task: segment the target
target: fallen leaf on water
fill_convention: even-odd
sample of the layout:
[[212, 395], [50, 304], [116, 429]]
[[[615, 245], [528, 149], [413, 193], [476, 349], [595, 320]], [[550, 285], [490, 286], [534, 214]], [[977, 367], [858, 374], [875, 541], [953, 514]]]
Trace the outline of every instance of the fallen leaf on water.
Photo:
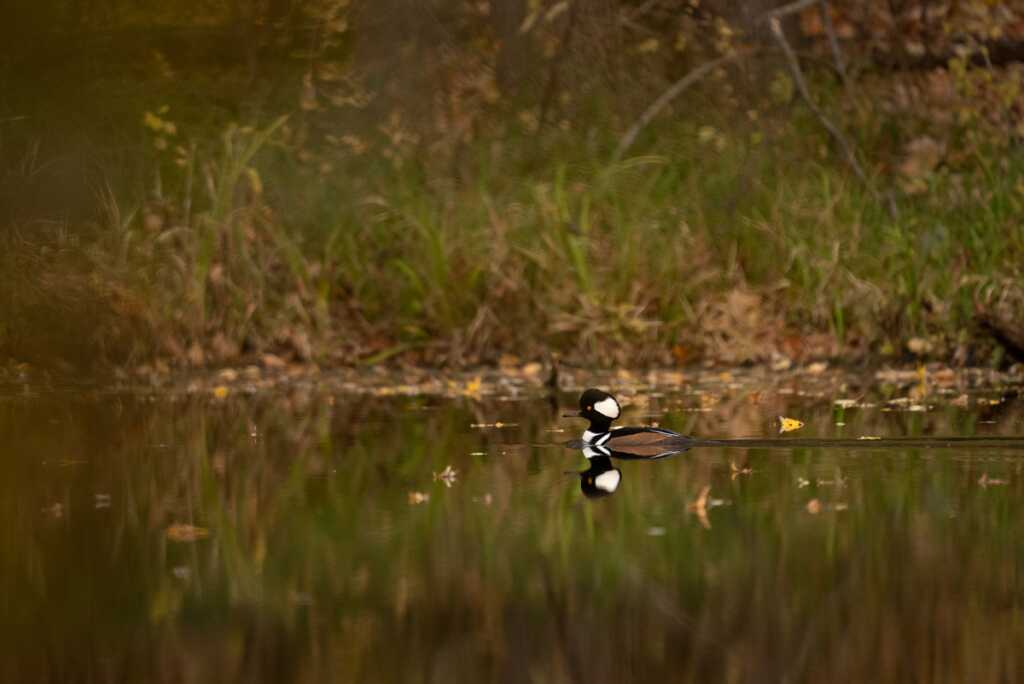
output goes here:
[[817, 498], [809, 500], [806, 506], [807, 512], [811, 514], [816, 515], [821, 512], [822, 508], [820, 501]]
[[835, 486], [841, 488], [846, 486], [846, 479], [840, 474], [834, 479], [818, 478], [816, 482], [817, 486]]
[[480, 397], [482, 382], [481, 378], [478, 376], [466, 383], [463, 393], [468, 396], [475, 398], [479, 398]]
[[907, 370], [886, 369], [876, 372], [875, 377], [877, 381], [884, 382], [903, 383], [912, 382], [919, 379], [917, 371]]
[[828, 362], [819, 361], [809, 364], [806, 369], [807, 373], [815, 375], [819, 375], [825, 372], [828, 368]]
[[718, 396], [706, 393], [700, 395], [701, 408], [710, 410], [710, 408], [718, 404], [720, 400]]
[[520, 369], [523, 376], [532, 378], [540, 375], [543, 369], [542, 364], [535, 362], [531, 362], [526, 364]]
[[780, 425], [779, 430], [779, 434], [798, 430], [804, 426], [804, 422], [799, 420], [782, 416], [778, 416], [778, 420]]
[[439, 480], [443, 482], [449, 489], [457, 478], [457, 471], [449, 464], [444, 470], [439, 473], [433, 473], [433, 479], [435, 482]]
[[707, 509], [708, 497], [710, 490], [710, 485], [705, 485], [701, 490], [696, 500], [688, 505], [688, 510], [696, 514], [702, 526], [706, 529], [711, 529], [707, 514]]
[[429, 501], [430, 497], [429, 493], [419, 492], [408, 492], [408, 500], [409, 504], [414, 505], [420, 504]]
[[751, 468], [745, 466], [741, 467], [737, 465], [734, 461], [730, 461], [731, 479], [735, 480], [737, 476], [742, 475], [747, 475], [753, 472]]
[[1004, 479], [989, 478], [987, 473], [983, 473], [979, 479], [978, 484], [983, 487], [1004, 485], [1008, 484], [1008, 481]]
[[205, 528], [183, 523], [176, 523], [169, 526], [166, 531], [166, 537], [172, 541], [181, 542], [191, 542], [203, 539], [209, 536], [209, 530]]
[[215, 398], [219, 399], [223, 399], [228, 396], [229, 390], [226, 386], [222, 385], [213, 388], [212, 393]]

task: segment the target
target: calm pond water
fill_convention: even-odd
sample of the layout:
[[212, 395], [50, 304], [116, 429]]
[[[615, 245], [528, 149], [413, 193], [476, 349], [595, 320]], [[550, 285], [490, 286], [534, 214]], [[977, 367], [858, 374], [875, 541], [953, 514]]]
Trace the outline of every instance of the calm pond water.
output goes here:
[[[910, 446], [755, 448], [702, 447], [658, 462], [620, 462], [622, 481], [615, 495], [592, 500], [581, 495], [579, 472], [588, 467], [581, 453], [553, 444], [577, 437], [584, 425], [559, 415], [576, 404], [576, 390], [548, 396], [539, 388], [496, 395], [387, 397], [357, 396], [307, 388], [249, 395], [117, 393], [88, 389], [33, 391], [10, 387], [0, 396], [0, 682], [651, 681], [861, 681], [871, 678], [929, 681], [1012, 681], [1024, 678], [1024, 530], [1022, 450], [1001, 446], [932, 449]], [[606, 382], [624, 403], [623, 424], [651, 423], [706, 437], [832, 438], [1024, 435], [1024, 415], [1013, 388], [974, 389], [959, 380], [940, 387], [852, 385], [832, 380], [808, 392], [808, 381], [795, 377], [763, 387], [732, 383], [684, 384], [671, 391]], [[778, 435], [779, 414], [805, 421], [801, 431]]]

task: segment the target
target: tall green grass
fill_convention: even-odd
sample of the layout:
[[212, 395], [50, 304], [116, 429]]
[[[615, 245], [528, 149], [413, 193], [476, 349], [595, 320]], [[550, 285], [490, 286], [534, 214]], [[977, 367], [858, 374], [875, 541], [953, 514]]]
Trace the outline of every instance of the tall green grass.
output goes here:
[[[612, 138], [597, 144], [552, 146], [550, 159], [520, 156], [513, 144], [498, 148], [483, 140], [473, 151], [476, 173], [440, 178], [426, 159], [412, 157], [400, 165], [377, 158], [354, 158], [326, 173], [298, 160], [284, 118], [254, 128], [229, 127], [218, 139], [193, 144], [176, 168], [163, 165], [157, 198], [132, 202], [105, 190], [102, 214], [85, 249], [94, 278], [113, 283], [135, 301], [142, 322], [128, 358], [121, 347], [101, 359], [114, 363], [163, 356], [188, 364], [232, 362], [262, 350], [327, 362], [377, 362], [400, 355], [418, 362], [458, 364], [493, 361], [503, 354], [538, 357], [555, 351], [584, 364], [665, 363], [684, 357], [756, 362], [777, 353], [813, 355], [900, 349], [909, 337], [929, 337], [936, 355], [949, 355], [957, 345], [974, 344], [984, 362], [989, 349], [971, 325], [979, 303], [1008, 300], [1024, 249], [1020, 162], [994, 157], [960, 169], [936, 171], [925, 194], [899, 199], [895, 218], [850, 175], [818, 131], [792, 122], [766, 137], [739, 124], [710, 129], [698, 120], [662, 126], [650, 152], [609, 163]], [[737, 291], [755, 299], [756, 311], [738, 312], [729, 298]], [[33, 301], [28, 293], [4, 304], [11, 316]], [[6, 332], [0, 348], [17, 357], [20, 348]], [[815, 337], [817, 344], [784, 346], [784, 340]], [[98, 288], [99, 307], [117, 310], [104, 293]], [[568, 144], [577, 133], [560, 134]]]

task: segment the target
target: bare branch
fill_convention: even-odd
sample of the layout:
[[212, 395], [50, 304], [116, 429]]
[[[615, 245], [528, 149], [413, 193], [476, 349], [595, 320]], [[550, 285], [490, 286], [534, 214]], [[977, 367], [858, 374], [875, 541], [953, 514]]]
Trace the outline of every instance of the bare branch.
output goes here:
[[794, 13], [799, 12], [819, 2], [819, 0], [796, 0], [796, 1], [765, 13], [763, 17], [768, 19], [784, 17]]
[[820, 10], [822, 17], [823, 25], [828, 38], [834, 61], [835, 67], [844, 85], [849, 88], [849, 83], [846, 72], [845, 61], [835, 32], [828, 0], [820, 0]]
[[568, 53], [577, 21], [577, 2], [572, 2], [569, 6], [568, 14], [561, 38], [557, 55], [551, 61], [548, 78], [542, 98], [538, 120], [538, 132], [544, 128], [548, 113], [558, 88], [560, 68]]
[[[847, 162], [855, 174], [877, 201], [882, 204], [882, 197], [867, 177], [857, 157], [855, 150], [847, 138], [839, 129], [822, 111], [813, 100], [804, 78], [794, 51], [786, 39], [777, 16], [772, 16], [769, 20], [771, 31], [782, 49], [798, 90], [808, 107], [817, 118], [822, 125], [837, 142], [842, 150]], [[897, 212], [895, 204], [889, 195], [887, 205], [891, 215], [895, 217]]]
[[623, 136], [612, 158], [613, 161], [618, 161], [632, 145], [642, 129], [648, 125], [668, 104], [695, 83], [702, 79], [718, 67], [752, 54], [753, 49], [746, 49], [733, 52], [701, 65], [692, 70], [673, 84], [645, 110]]

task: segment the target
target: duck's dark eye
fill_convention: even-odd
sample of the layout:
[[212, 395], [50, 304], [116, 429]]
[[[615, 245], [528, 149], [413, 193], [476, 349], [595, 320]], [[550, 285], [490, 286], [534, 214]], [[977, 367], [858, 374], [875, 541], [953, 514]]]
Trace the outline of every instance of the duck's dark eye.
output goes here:
[[588, 405], [586, 410], [590, 411], [593, 410], [593, 406], [592, 405]]

